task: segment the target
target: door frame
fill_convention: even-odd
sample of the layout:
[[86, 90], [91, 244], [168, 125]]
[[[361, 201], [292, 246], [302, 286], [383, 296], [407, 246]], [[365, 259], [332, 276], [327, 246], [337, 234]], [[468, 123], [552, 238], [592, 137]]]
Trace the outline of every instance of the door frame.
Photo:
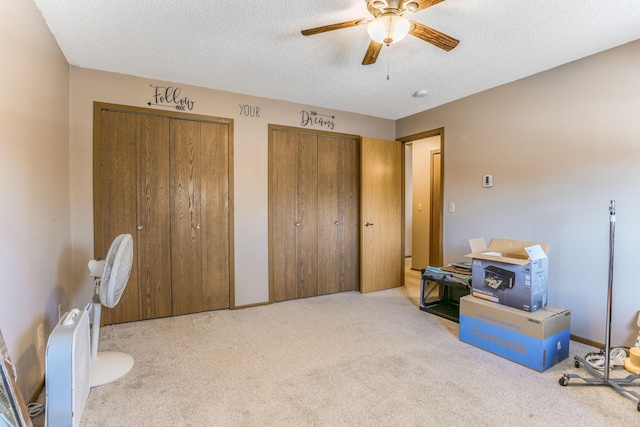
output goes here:
[[[439, 253], [443, 254], [444, 219], [444, 191], [445, 161], [445, 132], [444, 127], [422, 132], [395, 139], [405, 144], [415, 141], [435, 136], [440, 136], [440, 170], [441, 174], [440, 185], [440, 193], [441, 197], [440, 204], [440, 221], [441, 225], [439, 235], [440, 246]], [[406, 184], [404, 170], [404, 162], [403, 164], [402, 187], [402, 244], [403, 258], [404, 260], [405, 244], [405, 213], [404, 209], [406, 201]], [[433, 219], [431, 217], [429, 229], [433, 230]], [[404, 283], [404, 274], [403, 276], [403, 285]]]

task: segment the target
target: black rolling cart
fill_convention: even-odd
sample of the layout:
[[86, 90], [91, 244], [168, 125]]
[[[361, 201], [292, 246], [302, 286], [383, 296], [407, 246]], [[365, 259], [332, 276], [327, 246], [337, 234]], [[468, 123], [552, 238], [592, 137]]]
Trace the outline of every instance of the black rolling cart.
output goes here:
[[[471, 285], [471, 271], [457, 269], [453, 265], [441, 268], [429, 267], [422, 270], [420, 285], [420, 310], [442, 317], [455, 322], [459, 324], [459, 314], [460, 298], [470, 293]], [[438, 300], [432, 300], [432, 294], [437, 291], [438, 293]]]

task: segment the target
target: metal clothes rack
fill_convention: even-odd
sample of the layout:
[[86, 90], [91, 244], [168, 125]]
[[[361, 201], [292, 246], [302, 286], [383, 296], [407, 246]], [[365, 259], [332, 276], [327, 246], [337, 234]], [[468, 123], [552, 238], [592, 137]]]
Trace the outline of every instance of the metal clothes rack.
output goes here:
[[610, 352], [611, 348], [610, 343], [611, 329], [612, 307], [613, 276], [614, 256], [615, 222], [615, 200], [611, 200], [609, 208], [610, 224], [609, 251], [609, 265], [608, 288], [605, 348], [604, 372], [600, 373], [592, 366], [582, 358], [575, 356], [574, 361], [575, 367], [579, 368], [581, 364], [591, 374], [593, 378], [585, 378], [575, 374], [565, 373], [559, 380], [560, 386], [567, 386], [571, 378], [575, 378], [583, 380], [586, 384], [582, 385], [608, 385], [621, 394], [636, 400], [637, 402], [637, 411], [640, 411], [640, 394], [634, 391], [625, 389], [623, 386], [631, 383], [637, 379], [640, 379], [640, 375], [629, 375], [625, 377], [617, 378], [610, 378], [609, 374], [610, 368]]

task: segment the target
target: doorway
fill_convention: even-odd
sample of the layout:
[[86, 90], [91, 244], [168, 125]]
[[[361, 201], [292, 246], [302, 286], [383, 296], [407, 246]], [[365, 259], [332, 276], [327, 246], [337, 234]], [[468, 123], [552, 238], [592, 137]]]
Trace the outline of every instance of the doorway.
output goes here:
[[443, 181], [444, 129], [437, 129], [432, 131], [416, 134], [399, 139], [405, 146], [405, 175], [404, 179], [405, 215], [405, 243], [404, 247], [405, 261], [405, 285], [419, 281], [420, 271], [428, 266], [442, 266], [442, 248], [443, 225], [442, 216], [443, 200], [442, 195]]

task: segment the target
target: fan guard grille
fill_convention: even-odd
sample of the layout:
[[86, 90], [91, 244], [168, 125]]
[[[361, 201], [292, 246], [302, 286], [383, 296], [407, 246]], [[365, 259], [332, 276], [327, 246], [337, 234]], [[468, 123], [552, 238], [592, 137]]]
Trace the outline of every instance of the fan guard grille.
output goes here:
[[110, 247], [106, 258], [100, 285], [100, 301], [105, 307], [113, 308], [119, 301], [125, 289], [132, 270], [133, 258], [133, 237], [129, 234], [121, 234], [115, 238]]

